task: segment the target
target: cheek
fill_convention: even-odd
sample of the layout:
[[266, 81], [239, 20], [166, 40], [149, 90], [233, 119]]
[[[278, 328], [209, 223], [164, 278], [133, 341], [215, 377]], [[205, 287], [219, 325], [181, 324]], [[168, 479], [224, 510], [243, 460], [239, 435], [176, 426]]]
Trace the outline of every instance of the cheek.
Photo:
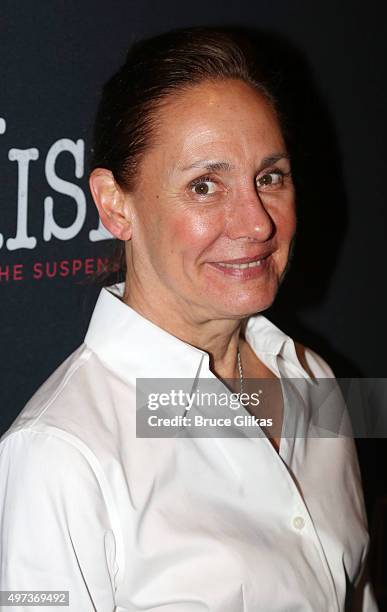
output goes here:
[[206, 249], [216, 238], [219, 234], [219, 220], [215, 219], [213, 215], [207, 214], [200, 214], [190, 211], [176, 217], [169, 224], [169, 233], [172, 243], [174, 251], [190, 251], [196, 254]]

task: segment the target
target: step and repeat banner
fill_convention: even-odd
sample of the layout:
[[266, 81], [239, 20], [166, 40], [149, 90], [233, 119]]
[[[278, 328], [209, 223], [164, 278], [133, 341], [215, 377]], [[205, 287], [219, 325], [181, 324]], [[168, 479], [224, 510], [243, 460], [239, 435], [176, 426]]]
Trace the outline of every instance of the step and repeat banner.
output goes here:
[[[386, 228], [385, 61], [387, 40], [377, 7], [365, 13], [361, 2], [300, 2], [255, 0], [223, 3], [197, 1], [192, 5], [169, 0], [159, 2], [119, 0], [14, 2], [6, 0], [1, 7], [0, 182], [1, 405], [0, 426], [3, 432], [50, 373], [82, 342], [100, 287], [94, 277], [112, 257], [115, 242], [99, 220], [88, 186], [88, 166], [94, 117], [103, 84], [122, 62], [132, 41], [184, 25], [235, 25], [260, 32], [269, 57], [274, 61], [289, 115], [297, 129], [296, 166], [300, 221], [294, 265], [269, 316], [288, 333], [321, 353], [339, 377], [386, 377], [386, 323], [385, 256]], [[386, 458], [386, 440], [357, 440], [370, 515], [377, 497], [387, 493], [381, 462]]]

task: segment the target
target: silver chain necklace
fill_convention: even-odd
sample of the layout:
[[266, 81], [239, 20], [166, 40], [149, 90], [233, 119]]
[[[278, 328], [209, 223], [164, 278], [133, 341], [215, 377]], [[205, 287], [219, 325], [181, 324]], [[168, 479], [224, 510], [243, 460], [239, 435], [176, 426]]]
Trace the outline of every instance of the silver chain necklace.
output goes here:
[[243, 376], [243, 370], [240, 352], [239, 345], [238, 343], [237, 357], [240, 380], [240, 392], [242, 395], [243, 391], [243, 381], [244, 383]]

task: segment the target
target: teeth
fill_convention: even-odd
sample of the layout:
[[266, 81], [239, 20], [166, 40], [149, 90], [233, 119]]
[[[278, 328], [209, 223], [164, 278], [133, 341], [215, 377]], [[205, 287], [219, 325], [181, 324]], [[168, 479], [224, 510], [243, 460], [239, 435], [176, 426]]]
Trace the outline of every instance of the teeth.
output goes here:
[[242, 269], [260, 266], [262, 262], [262, 260], [257, 260], [249, 263], [235, 264], [218, 262], [218, 265], [222, 266], [222, 267], [238, 269]]

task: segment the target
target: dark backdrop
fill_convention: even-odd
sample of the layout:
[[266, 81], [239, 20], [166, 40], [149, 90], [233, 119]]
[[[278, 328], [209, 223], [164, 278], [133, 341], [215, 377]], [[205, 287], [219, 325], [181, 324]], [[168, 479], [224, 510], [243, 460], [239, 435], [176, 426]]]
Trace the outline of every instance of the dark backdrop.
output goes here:
[[[1, 8], [0, 191], [1, 397], [0, 432], [5, 430], [38, 386], [83, 339], [99, 288], [90, 282], [99, 260], [112, 252], [113, 241], [98, 230], [98, 217], [87, 188], [87, 162], [93, 121], [101, 85], [122, 62], [131, 40], [179, 26], [210, 24], [236, 25], [264, 31], [262, 51], [277, 68], [277, 90], [296, 130], [294, 154], [300, 221], [294, 264], [273, 308], [267, 313], [281, 328], [324, 355], [338, 376], [386, 377], [385, 273], [386, 213], [386, 66], [387, 36], [382, 2], [344, 2], [239, 0], [234, 2], [200, 0], [188, 5], [175, 0], [159, 2], [122, 0], [42, 1], [33, 3], [3, 0]], [[386, 439], [357, 440], [371, 529], [378, 531], [382, 495], [386, 496]]]

